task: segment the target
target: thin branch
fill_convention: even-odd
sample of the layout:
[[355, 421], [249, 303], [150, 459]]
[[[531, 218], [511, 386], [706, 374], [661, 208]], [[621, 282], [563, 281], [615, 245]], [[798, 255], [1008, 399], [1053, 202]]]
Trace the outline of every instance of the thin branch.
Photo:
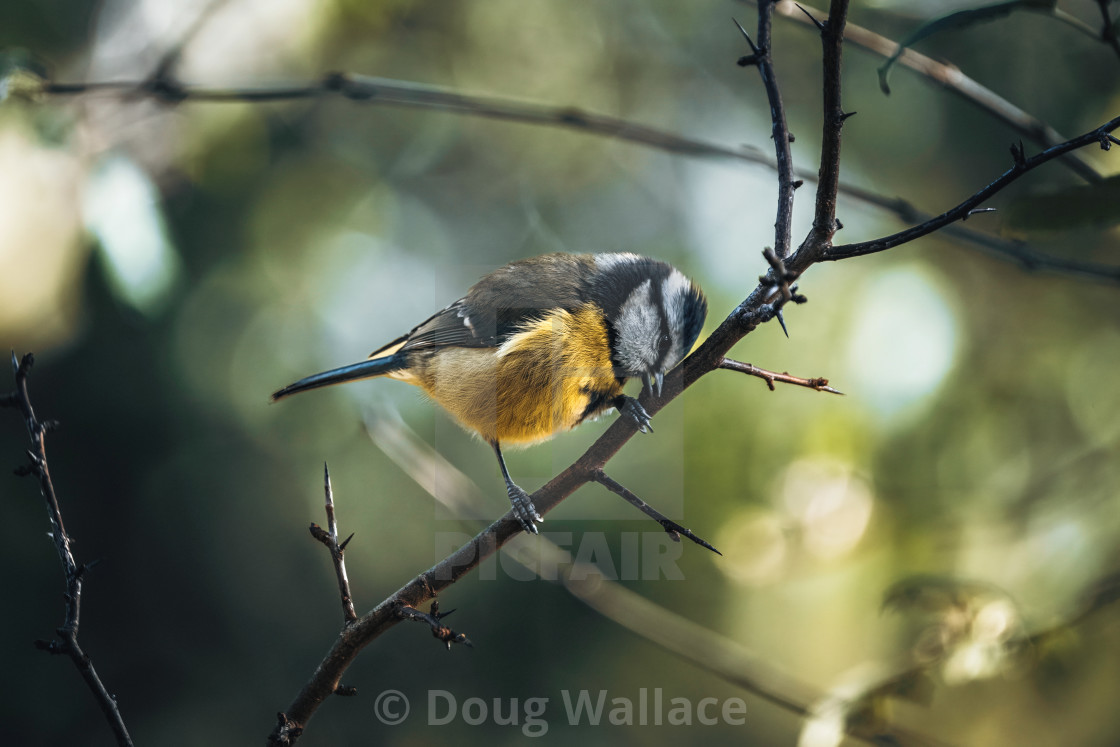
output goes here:
[[340, 544], [333, 500], [333, 492], [328, 467], [324, 461], [324, 477], [325, 509], [329, 529], [324, 530], [313, 522], [309, 529], [312, 536], [326, 547], [331, 555], [336, 574], [344, 616], [344, 624], [349, 625], [358, 619], [353, 602], [344, 559], [344, 549], [354, 536], [352, 534]]
[[589, 112], [573, 107], [554, 107], [504, 98], [463, 94], [440, 86], [346, 73], [330, 73], [320, 80], [289, 85], [219, 88], [185, 85], [171, 78], [160, 78], [136, 81], [45, 83], [43, 93], [58, 96], [104, 93], [146, 96], [174, 104], [189, 100], [201, 102], [277, 102], [337, 96], [356, 102], [403, 107], [420, 108], [471, 116], [569, 129], [636, 143], [667, 152], [689, 156], [725, 158], [769, 166], [768, 158], [752, 148], [731, 148], [678, 135], [618, 118]]
[[774, 0], [760, 0], [757, 25], [758, 45], [754, 44], [741, 25], [735, 22], [753, 50], [752, 55], [740, 59], [739, 65], [750, 64], [757, 68], [769, 101], [772, 126], [772, 138], [775, 150], [775, 161], [778, 177], [778, 199], [774, 250], [777, 257], [782, 260], [789, 255], [791, 246], [793, 205], [796, 186], [793, 179], [793, 165], [790, 144], [792, 137], [789, 131], [784, 106], [771, 55], [772, 38], [771, 34]]
[[1116, 117], [1097, 128], [1064, 143], [1050, 148], [1030, 158], [1026, 158], [1020, 146], [1011, 148], [1015, 164], [994, 181], [954, 207], [920, 224], [880, 239], [832, 247], [822, 259], [831, 261], [880, 252], [909, 242], [938, 230], [952, 223], [965, 219], [972, 210], [1030, 171], [1064, 154], [1088, 145], [1096, 144], [1105, 149], [1111, 148], [1110, 134], [1120, 126], [1120, 117]]
[[722, 553], [709, 543], [696, 535], [692, 531], [669, 519], [632, 492], [611, 478], [600, 469], [591, 474], [591, 479], [601, 484], [658, 522], [674, 541], [679, 542], [681, 534], [699, 545], [717, 554], [722, 556]]
[[[1051, 147], [1068, 139], [1049, 125], [1013, 104], [973, 79], [953, 65], [939, 62], [911, 49], [906, 49], [899, 57], [897, 62], [993, 116], [1022, 136], [1044, 147]], [[885, 58], [896, 54], [899, 48], [898, 43], [865, 28], [848, 23], [844, 32], [845, 41]], [[1097, 183], [1103, 178], [1089, 162], [1074, 154], [1068, 154], [1061, 159], [1064, 165], [1088, 182]], [[777, 11], [788, 19], [806, 25], [811, 24], [798, 10], [799, 6], [789, 0], [782, 0], [778, 5]]]
[[776, 390], [775, 383], [783, 383], [812, 389], [816, 391], [831, 393], [843, 396], [844, 393], [830, 386], [828, 378], [802, 378], [791, 375], [787, 372], [779, 373], [725, 357], [718, 368], [734, 371], [763, 379], [771, 391]]
[[849, 115], [843, 111], [841, 93], [843, 40], [848, 4], [847, 0], [832, 0], [829, 15], [820, 32], [823, 55], [823, 87], [822, 91], [823, 113], [821, 156], [813, 224], [810, 232], [799, 251], [799, 256], [804, 249], [812, 259], [816, 259], [824, 253], [837, 229], [836, 216], [836, 202], [839, 184], [842, 128]]
[[1102, 17], [1102, 27], [1100, 33], [1100, 39], [1110, 46], [1119, 58], [1120, 56], [1120, 33], [1117, 28], [1115, 21], [1112, 17], [1109, 10], [1109, 4], [1110, 0], [1095, 0]]
[[77, 564], [71, 550], [71, 539], [65, 528], [58, 499], [49, 470], [45, 442], [46, 433], [57, 424], [49, 421], [40, 421], [33, 410], [28, 389], [28, 376], [35, 357], [28, 352], [18, 363], [13, 351], [12, 364], [15, 373], [16, 391], [0, 399], [0, 406], [19, 408], [33, 445], [28, 451], [29, 465], [19, 470], [19, 474], [36, 476], [47, 507], [51, 527], [50, 534], [63, 567], [66, 588], [64, 622], [56, 631], [58, 638], [51, 641], [36, 641], [37, 647], [52, 654], [63, 654], [69, 657], [86, 683], [113, 732], [118, 744], [131, 747], [133, 743], [122, 717], [115, 696], [109, 693], [95, 670], [90, 658], [79, 645], [78, 638], [83, 577], [92, 564]]
[[[141, 81], [45, 83], [41, 92], [58, 96], [106, 93], [129, 96], [147, 96], [172, 104], [188, 101], [259, 103], [311, 99], [341, 93], [341, 81], [347, 81], [348, 99], [366, 103], [423, 108], [545, 126], [555, 126], [634, 143], [686, 156], [729, 159], [777, 169], [776, 163], [752, 147], [735, 149], [687, 138], [615, 118], [582, 111], [571, 107], [548, 107], [505, 99], [469, 96], [436, 86], [346, 74], [332, 74], [324, 80], [293, 85], [226, 89], [184, 85], [171, 78], [151, 78]], [[1025, 268], [1113, 282], [1118, 268], [1053, 258], [1024, 245], [963, 227], [951, 226], [945, 231], [995, 255], [1009, 258]], [[919, 222], [927, 217], [904, 200], [880, 195], [857, 186], [840, 182], [839, 193], [895, 213], [903, 222]], [[816, 181], [819, 173], [804, 169], [795, 169], [794, 174], [800, 180]]]

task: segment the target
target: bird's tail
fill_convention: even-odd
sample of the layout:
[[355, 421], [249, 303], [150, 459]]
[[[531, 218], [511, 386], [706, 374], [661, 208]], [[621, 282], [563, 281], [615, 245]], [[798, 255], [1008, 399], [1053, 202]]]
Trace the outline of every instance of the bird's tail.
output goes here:
[[381, 376], [408, 366], [402, 355], [390, 355], [386, 357], [373, 359], [311, 375], [274, 392], [271, 396], [273, 402], [296, 393], [349, 381]]

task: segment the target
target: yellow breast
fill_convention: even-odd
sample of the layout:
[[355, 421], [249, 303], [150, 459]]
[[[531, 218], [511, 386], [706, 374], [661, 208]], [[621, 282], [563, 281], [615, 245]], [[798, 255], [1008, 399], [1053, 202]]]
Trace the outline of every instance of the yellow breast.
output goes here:
[[622, 392], [613, 371], [606, 328], [600, 309], [589, 306], [572, 313], [560, 310], [526, 325], [499, 348], [442, 348], [414, 369], [416, 377], [408, 382], [418, 385], [469, 429], [490, 441], [526, 445], [538, 442], [578, 425], [587, 414], [590, 403], [608, 401]]

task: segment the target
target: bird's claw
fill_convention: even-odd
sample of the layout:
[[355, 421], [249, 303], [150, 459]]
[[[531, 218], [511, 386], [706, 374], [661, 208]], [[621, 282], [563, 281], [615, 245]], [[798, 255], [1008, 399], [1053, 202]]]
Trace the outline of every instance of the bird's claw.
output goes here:
[[622, 414], [631, 418], [635, 421], [638, 430], [643, 433], [652, 433], [653, 429], [651, 425], [651, 417], [642, 405], [634, 398], [625, 396], [624, 401], [619, 409]]
[[537, 511], [528, 493], [513, 483], [507, 487], [507, 493], [513, 508], [514, 514], [526, 532], [532, 534], [539, 534], [535, 523], [544, 521]]

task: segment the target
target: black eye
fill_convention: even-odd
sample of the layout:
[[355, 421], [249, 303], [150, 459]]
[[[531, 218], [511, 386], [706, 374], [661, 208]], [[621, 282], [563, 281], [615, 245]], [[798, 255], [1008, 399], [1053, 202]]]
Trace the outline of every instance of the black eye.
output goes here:
[[672, 337], [668, 334], [663, 334], [659, 339], [659, 351], [662, 356], [668, 351], [672, 344]]

